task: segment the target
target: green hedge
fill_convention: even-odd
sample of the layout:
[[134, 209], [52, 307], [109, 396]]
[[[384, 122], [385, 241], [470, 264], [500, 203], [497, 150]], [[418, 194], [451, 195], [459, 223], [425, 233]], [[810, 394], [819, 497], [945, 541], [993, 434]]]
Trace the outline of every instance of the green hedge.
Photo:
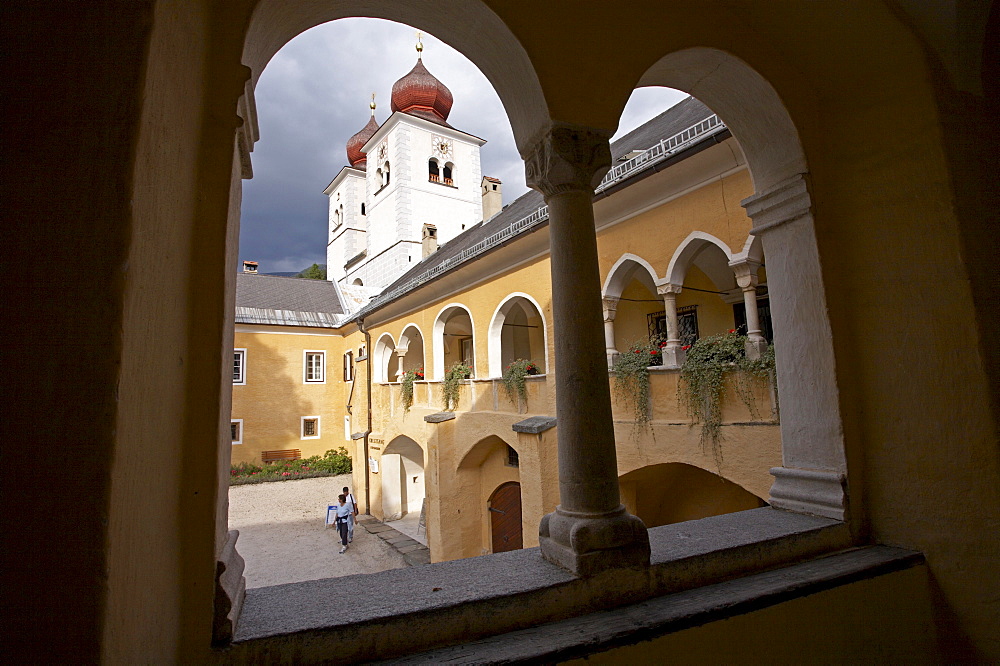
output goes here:
[[252, 484], [276, 481], [284, 481], [315, 477], [334, 476], [351, 473], [352, 469], [352, 461], [345, 448], [341, 447], [337, 450], [328, 450], [325, 455], [290, 461], [282, 461], [259, 465], [251, 463], [242, 463], [231, 466], [230, 485]]

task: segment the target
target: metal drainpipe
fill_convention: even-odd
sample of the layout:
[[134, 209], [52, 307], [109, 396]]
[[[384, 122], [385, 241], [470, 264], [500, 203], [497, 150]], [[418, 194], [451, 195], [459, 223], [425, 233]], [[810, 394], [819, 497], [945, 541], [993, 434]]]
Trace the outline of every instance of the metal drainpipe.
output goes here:
[[369, 437], [372, 431], [373, 418], [372, 413], [372, 389], [371, 356], [370, 333], [365, 330], [363, 317], [357, 323], [360, 332], [364, 333], [365, 339], [365, 356], [367, 364], [366, 373], [367, 403], [366, 407], [367, 417], [367, 428], [363, 435], [364, 441], [363, 445], [364, 455], [366, 513], [371, 516], [370, 505], [370, 476], [369, 453]]

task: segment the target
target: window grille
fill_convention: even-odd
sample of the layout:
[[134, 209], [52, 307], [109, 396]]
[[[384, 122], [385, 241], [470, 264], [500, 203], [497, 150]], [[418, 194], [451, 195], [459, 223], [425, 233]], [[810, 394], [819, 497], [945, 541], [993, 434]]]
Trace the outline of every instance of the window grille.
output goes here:
[[697, 306], [686, 306], [678, 308], [678, 324], [679, 336], [682, 346], [693, 345], [699, 338], [699, 329], [697, 313]]
[[303, 424], [303, 435], [308, 437], [312, 436], [316, 436], [316, 421], [312, 419], [306, 419]]
[[514, 448], [507, 444], [507, 458], [506, 465], [512, 467], [519, 467], [519, 456], [517, 452]]

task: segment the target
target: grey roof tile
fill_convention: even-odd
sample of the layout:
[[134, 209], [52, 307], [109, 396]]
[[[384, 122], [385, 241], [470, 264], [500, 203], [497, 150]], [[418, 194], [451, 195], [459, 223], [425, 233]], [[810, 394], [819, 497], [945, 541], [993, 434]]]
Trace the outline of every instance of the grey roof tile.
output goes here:
[[236, 295], [236, 323], [288, 325], [330, 327], [334, 326], [344, 312], [336, 285], [332, 282], [319, 280], [238, 273]]

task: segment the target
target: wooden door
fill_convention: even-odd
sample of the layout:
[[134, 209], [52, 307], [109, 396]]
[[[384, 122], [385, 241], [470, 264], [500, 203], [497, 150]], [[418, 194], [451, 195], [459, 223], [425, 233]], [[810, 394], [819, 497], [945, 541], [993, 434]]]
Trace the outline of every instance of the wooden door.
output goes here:
[[504, 552], [523, 548], [521, 497], [520, 484], [516, 482], [508, 482], [496, 489], [490, 498], [488, 504], [488, 512], [490, 516], [492, 539], [492, 553]]

